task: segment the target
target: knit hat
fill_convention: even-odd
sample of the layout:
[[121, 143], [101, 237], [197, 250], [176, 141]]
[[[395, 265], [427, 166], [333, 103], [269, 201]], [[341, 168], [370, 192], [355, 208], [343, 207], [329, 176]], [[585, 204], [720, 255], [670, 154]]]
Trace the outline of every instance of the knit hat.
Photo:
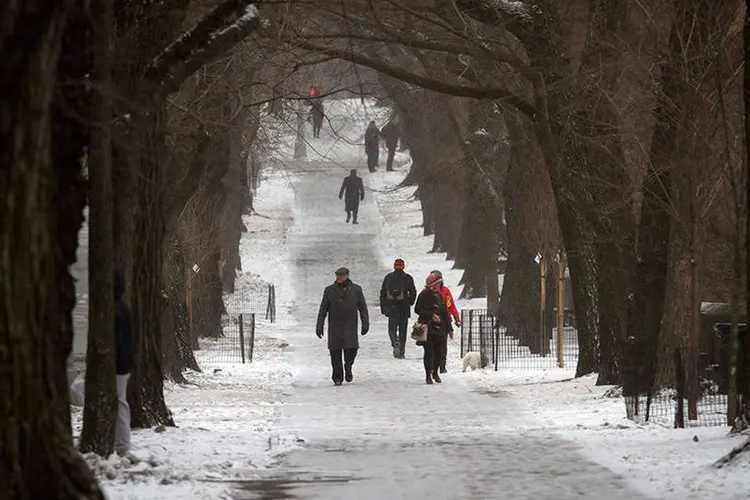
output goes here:
[[405, 264], [403, 260], [403, 259], [398, 258], [396, 259], [395, 260], [393, 266], [395, 270], [402, 270], [405, 268]]
[[442, 278], [432, 271], [427, 277], [425, 281], [427, 287], [430, 287], [436, 283], [442, 281]]

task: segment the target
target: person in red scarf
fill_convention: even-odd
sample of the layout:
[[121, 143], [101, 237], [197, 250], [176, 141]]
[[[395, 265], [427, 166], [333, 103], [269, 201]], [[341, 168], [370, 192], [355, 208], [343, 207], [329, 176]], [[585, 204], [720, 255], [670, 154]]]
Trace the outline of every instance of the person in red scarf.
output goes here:
[[[449, 288], [444, 285], [442, 273], [437, 270], [433, 270], [430, 272], [439, 278], [440, 284], [439, 292], [442, 296], [449, 313], [451, 317], [452, 317], [457, 328], [461, 326], [460, 316], [456, 306], [455, 301]], [[448, 337], [446, 336], [442, 347], [440, 361], [440, 373], [447, 373], [446, 363], [447, 359], [447, 341]], [[453, 332], [451, 329], [450, 338], [453, 339]]]

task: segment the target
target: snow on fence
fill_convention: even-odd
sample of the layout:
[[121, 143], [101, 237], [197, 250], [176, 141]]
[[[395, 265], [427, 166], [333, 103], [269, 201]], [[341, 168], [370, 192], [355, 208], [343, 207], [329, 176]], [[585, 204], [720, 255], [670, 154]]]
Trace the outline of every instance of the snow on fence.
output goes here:
[[254, 313], [246, 313], [225, 317], [222, 322], [223, 336], [216, 338], [199, 338], [200, 349], [195, 351], [196, 360], [200, 366], [220, 364], [249, 363], [253, 360], [255, 342], [256, 322]]
[[556, 328], [547, 328], [543, 331], [535, 332], [522, 331], [514, 325], [502, 324], [499, 318], [481, 309], [461, 310], [461, 356], [470, 351], [480, 352], [486, 366], [498, 370], [542, 370], [558, 368], [574, 369], [578, 360], [578, 342], [576, 329], [571, 326], [565, 326], [559, 336]]

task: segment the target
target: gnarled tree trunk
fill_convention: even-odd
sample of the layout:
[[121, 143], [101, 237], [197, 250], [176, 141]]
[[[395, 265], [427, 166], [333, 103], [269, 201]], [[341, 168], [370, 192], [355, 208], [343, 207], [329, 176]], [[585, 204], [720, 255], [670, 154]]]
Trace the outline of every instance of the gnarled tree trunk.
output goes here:
[[72, 280], [67, 267], [75, 260], [75, 250], [64, 243], [76, 240], [75, 219], [58, 224], [58, 217], [67, 212], [60, 207], [81, 214], [75, 201], [80, 194], [80, 163], [51, 161], [51, 109], [62, 37], [68, 6], [67, 2], [24, 1], [8, 0], [0, 4], [0, 57], [5, 69], [0, 74], [0, 142], [0, 202], [3, 215], [0, 219], [0, 319], [0, 366], [8, 368], [0, 380], [0, 427], [3, 431], [3, 450], [0, 456], [0, 491], [11, 498], [104, 498], [92, 474], [73, 446], [70, 425], [66, 364], [72, 345]]

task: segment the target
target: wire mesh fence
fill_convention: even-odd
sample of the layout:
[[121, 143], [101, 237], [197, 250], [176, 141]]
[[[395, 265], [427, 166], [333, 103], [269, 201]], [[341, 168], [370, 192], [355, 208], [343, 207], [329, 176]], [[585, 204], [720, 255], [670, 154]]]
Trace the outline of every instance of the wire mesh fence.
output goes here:
[[[627, 362], [628, 358], [637, 360], [646, 358], [644, 346], [633, 345], [625, 354], [624, 376], [636, 379], [623, 387], [635, 388], [624, 393], [627, 417], [632, 420], [658, 423], [674, 427], [723, 426], [728, 425], [729, 389], [730, 372], [729, 367], [730, 344], [729, 324], [716, 323], [713, 327], [713, 331], [711, 335], [702, 339], [696, 367], [697, 383], [690, 384], [685, 369], [686, 365], [685, 352], [682, 348], [674, 349], [671, 369], [666, 377], [663, 373], [654, 383], [647, 377], [631, 372], [640, 365], [636, 362]], [[746, 326], [742, 325], [740, 329], [740, 336], [745, 336]], [[651, 385], [661, 387], [655, 390]], [[737, 373], [741, 373], [740, 366]]]
[[483, 364], [496, 370], [541, 370], [557, 368], [574, 368], [578, 358], [578, 345], [577, 330], [569, 323], [559, 333], [556, 327], [533, 332], [524, 331], [512, 325], [502, 325], [497, 317], [481, 309], [461, 310], [461, 356], [468, 352], [479, 352], [483, 360]]
[[243, 280], [240, 287], [239, 285], [233, 294], [224, 295], [224, 305], [227, 313], [231, 316], [235, 316], [242, 313], [253, 313], [258, 321], [267, 321], [273, 323], [276, 321], [276, 290], [274, 284], [261, 281]]
[[256, 322], [254, 312], [227, 317], [222, 326], [223, 336], [216, 338], [199, 338], [200, 349], [194, 352], [198, 365], [233, 364], [252, 363], [255, 344]]

